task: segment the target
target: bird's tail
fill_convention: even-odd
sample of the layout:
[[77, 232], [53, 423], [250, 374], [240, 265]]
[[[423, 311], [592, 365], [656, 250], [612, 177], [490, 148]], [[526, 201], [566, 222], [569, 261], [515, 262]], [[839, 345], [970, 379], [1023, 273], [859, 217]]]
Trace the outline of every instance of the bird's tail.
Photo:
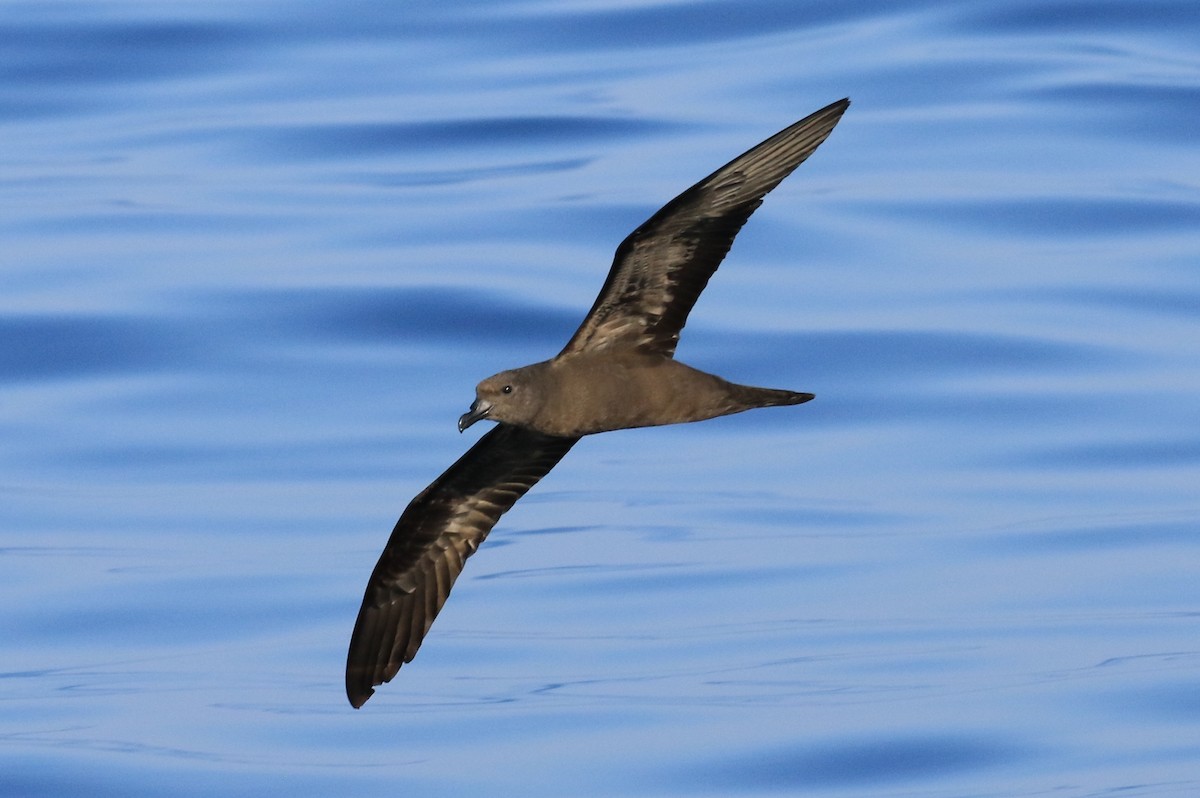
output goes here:
[[730, 384], [732, 397], [743, 409], [776, 406], [795, 405], [810, 401], [814, 398], [814, 394], [780, 389], [774, 389], [732, 384]]

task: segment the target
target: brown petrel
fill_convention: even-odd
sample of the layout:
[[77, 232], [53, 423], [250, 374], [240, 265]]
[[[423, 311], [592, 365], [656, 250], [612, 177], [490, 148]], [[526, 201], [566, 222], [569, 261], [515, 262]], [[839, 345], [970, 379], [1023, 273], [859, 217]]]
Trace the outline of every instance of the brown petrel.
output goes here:
[[769, 193], [826, 139], [850, 103], [844, 98], [788, 127], [728, 163], [665, 205], [620, 243], [606, 281], [589, 313], [563, 350], [550, 360], [495, 374], [479, 384], [470, 410], [457, 421], [460, 432], [481, 419], [499, 423], [409, 504], [398, 521], [369, 580], [351, 639], [346, 670], [347, 695], [354, 708], [366, 703], [375, 686], [391, 680], [403, 664], [412, 660], [469, 556], [474, 553], [501, 516], [566, 454], [583, 435], [612, 430], [696, 421], [761, 407], [799, 404], [813, 399], [813, 394], [737, 385], [674, 360], [675, 348], [689, 312], [745, 222]]

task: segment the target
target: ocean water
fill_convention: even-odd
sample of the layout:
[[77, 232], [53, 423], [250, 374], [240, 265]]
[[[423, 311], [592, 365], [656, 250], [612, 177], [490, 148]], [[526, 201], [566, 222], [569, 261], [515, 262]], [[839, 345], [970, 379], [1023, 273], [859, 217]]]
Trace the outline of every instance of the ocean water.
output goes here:
[[[1200, 332], [1200, 16], [1188, 1], [1023, 0], [1004, 3], [567, 0], [331, 3], [99, 2], [0, 3], [0, 795], [517, 795], [1189, 796], [1200, 794]], [[678, 351], [681, 360], [738, 381], [815, 392], [815, 402], [682, 426], [587, 438], [503, 520], [468, 567], [417, 658], [357, 712], [341, 686], [346, 645], [368, 574], [402, 507], [480, 434], [454, 431], [482, 376], [555, 354], [592, 302], [620, 239], [669, 198], [774, 131], [845, 95], [854, 103], [829, 140], [757, 211], [695, 309]]]

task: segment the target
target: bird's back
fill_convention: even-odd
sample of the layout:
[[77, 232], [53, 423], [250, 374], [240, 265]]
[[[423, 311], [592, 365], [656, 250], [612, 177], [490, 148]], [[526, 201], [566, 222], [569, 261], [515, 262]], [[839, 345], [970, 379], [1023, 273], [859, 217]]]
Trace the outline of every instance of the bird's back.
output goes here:
[[559, 358], [552, 363], [546, 401], [534, 422], [537, 431], [554, 435], [579, 435], [621, 429], [691, 422], [767, 406], [798, 404], [812, 398], [811, 394], [739, 385], [691, 367], [669, 357], [631, 352], [620, 353], [604, 352]]

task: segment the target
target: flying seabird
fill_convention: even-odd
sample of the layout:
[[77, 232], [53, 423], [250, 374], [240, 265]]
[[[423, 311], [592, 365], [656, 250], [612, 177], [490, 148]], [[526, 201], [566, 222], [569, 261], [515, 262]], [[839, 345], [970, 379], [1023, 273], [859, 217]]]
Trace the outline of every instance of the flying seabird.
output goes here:
[[403, 664], [412, 660], [466, 562], [506, 511], [557, 463], [583, 435], [619, 429], [696, 421], [760, 407], [799, 404], [811, 400], [814, 394], [737, 385], [674, 360], [679, 335], [696, 300], [727, 253], [737, 233], [770, 192], [826, 139], [850, 103], [844, 98], [775, 134], [674, 198], [629, 235], [617, 249], [613, 265], [595, 303], [564, 349], [550, 360], [497, 374], [478, 383], [475, 400], [457, 422], [460, 432], [482, 419], [499, 423], [409, 504], [399, 519], [369, 580], [350, 642], [346, 673], [347, 696], [355, 708], [362, 707], [378, 685], [390, 681]]

